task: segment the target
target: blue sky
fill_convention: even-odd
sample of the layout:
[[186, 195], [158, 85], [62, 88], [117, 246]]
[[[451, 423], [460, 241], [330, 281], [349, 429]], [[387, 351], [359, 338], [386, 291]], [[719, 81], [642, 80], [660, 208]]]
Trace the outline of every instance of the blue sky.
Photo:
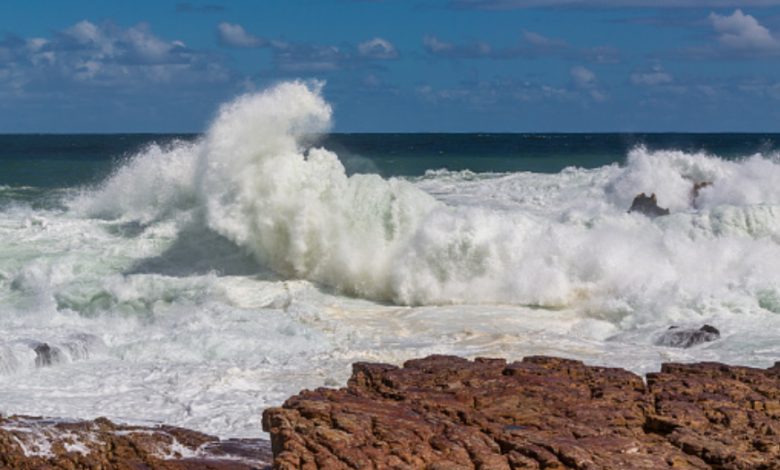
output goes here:
[[203, 130], [221, 102], [285, 79], [316, 79], [325, 81], [324, 95], [334, 107], [336, 132], [383, 132], [712, 131], [780, 131], [780, 0], [468, 0], [196, 1], [7, 0], [0, 4], [0, 132], [189, 132]]

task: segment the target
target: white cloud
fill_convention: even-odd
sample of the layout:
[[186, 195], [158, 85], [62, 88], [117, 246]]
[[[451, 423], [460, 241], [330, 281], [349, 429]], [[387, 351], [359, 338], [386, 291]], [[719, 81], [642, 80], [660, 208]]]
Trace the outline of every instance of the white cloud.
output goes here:
[[254, 35], [247, 33], [241, 25], [222, 22], [217, 27], [219, 43], [226, 46], [241, 48], [248, 48], [261, 47], [266, 45], [266, 41]]
[[596, 79], [596, 75], [590, 70], [584, 67], [580, 66], [576, 66], [570, 69], [570, 73], [576, 85], [580, 87], [586, 88], [595, 85]]
[[64, 32], [82, 44], [95, 43], [102, 42], [103, 36], [99, 28], [94, 24], [86, 20], [83, 20], [64, 31]]
[[454, 49], [454, 44], [442, 41], [434, 36], [425, 36], [423, 40], [423, 44], [425, 48], [431, 52], [436, 53], [440, 53], [449, 51]]
[[639, 86], [655, 86], [668, 84], [674, 82], [673, 77], [660, 66], [654, 66], [651, 71], [641, 72], [635, 72], [630, 75], [630, 80], [632, 84]]
[[364, 57], [376, 59], [393, 59], [398, 57], [398, 53], [392, 43], [382, 38], [377, 37], [359, 44], [358, 49], [359, 54]]
[[760, 24], [753, 16], [745, 14], [738, 8], [731, 16], [724, 16], [711, 13], [709, 19], [715, 31], [719, 34], [718, 39], [721, 45], [729, 49], [736, 50], [760, 52], [780, 51], [780, 43], [767, 28]]
[[599, 89], [596, 75], [593, 71], [581, 66], [575, 66], [570, 69], [570, 74], [574, 82], [575, 86], [588, 95], [596, 102], [601, 102], [606, 100], [607, 96], [605, 92]]
[[75, 85], [95, 85], [103, 87], [173, 83], [181, 85], [193, 83], [212, 83], [227, 80], [229, 74], [218, 61], [190, 49], [182, 41], [164, 39], [154, 34], [146, 23], [127, 28], [108, 22], [97, 24], [84, 20], [54, 34], [49, 38], [15, 38], [0, 44], [0, 53], [6, 73], [5, 86], [11, 86], [19, 90], [35, 90], [45, 92], [52, 89], [52, 82], [60, 89]]
[[559, 39], [551, 38], [547, 37], [535, 32], [529, 31], [524, 31], [523, 34], [525, 41], [534, 46], [541, 47], [549, 48], [562, 47], [566, 47], [567, 45], [565, 41]]

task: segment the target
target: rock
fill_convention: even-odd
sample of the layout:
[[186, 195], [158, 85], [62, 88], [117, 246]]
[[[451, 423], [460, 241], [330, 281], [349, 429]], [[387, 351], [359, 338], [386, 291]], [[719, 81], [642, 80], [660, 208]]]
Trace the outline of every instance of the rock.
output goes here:
[[531, 357], [509, 364], [500, 359], [467, 360], [450, 356], [434, 356], [406, 362], [402, 368], [384, 364], [357, 363], [346, 388], [305, 391], [287, 400], [282, 407], [265, 410], [262, 427], [271, 434], [275, 468], [369, 469], [388, 468], [468, 469], [711, 469], [780, 468], [780, 363], [767, 370], [711, 364], [664, 364], [660, 373], [648, 374], [646, 386], [641, 377], [621, 369], [586, 366], [578, 361], [547, 357]]
[[700, 329], [688, 328], [680, 328], [676, 326], [672, 326], [662, 335], [658, 339], [655, 344], [661, 346], [684, 348], [688, 348], [695, 345], [716, 340], [720, 338], [720, 333], [718, 329], [710, 325], [705, 324]]
[[648, 196], [643, 192], [635, 197], [629, 210], [629, 212], [638, 212], [650, 217], [655, 217], [669, 214], [669, 209], [658, 207], [656, 196], [654, 193]]
[[706, 324], [699, 328], [683, 328], [676, 326], [672, 326], [657, 339], [655, 344], [661, 346], [684, 348], [688, 348], [706, 342], [710, 342], [720, 338], [720, 332], [717, 328]]
[[39, 343], [33, 348], [36, 354], [35, 363], [37, 367], [45, 367], [61, 361], [61, 353], [59, 349], [55, 347], [52, 347], [46, 343]]
[[192, 469], [239, 470], [267, 468], [271, 461], [270, 444], [263, 440], [221, 440], [215, 437], [186, 429], [168, 426], [146, 427], [117, 425], [104, 418], [88, 421], [56, 420], [22, 416], [0, 417], [0, 468], [22, 470], [31, 469], [103, 469], [188, 470]]

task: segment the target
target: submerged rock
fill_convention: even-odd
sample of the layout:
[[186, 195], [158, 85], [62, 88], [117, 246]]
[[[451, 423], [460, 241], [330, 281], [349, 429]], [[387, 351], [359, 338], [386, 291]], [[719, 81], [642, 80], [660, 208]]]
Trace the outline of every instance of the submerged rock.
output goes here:
[[629, 210], [629, 212], [638, 212], [650, 217], [656, 217], [670, 214], [669, 209], [662, 208], [658, 205], [655, 193], [648, 196], [643, 192], [635, 197]]
[[682, 328], [675, 326], [670, 327], [664, 334], [659, 337], [655, 344], [661, 346], [684, 348], [688, 348], [701, 343], [714, 341], [720, 338], [720, 333], [718, 329], [710, 325], [706, 324], [699, 328]]
[[61, 361], [61, 352], [57, 347], [53, 347], [46, 343], [39, 343], [33, 348], [36, 354], [35, 363], [37, 367], [45, 367]]
[[104, 418], [88, 421], [57, 420], [20, 416], [0, 417], [0, 468], [20, 470], [31, 469], [103, 469], [190, 470], [201, 469], [224, 470], [245, 470], [265, 468], [270, 464], [271, 456], [269, 442], [258, 439], [237, 439], [223, 440], [198, 432], [170, 426], [145, 427], [117, 425]]
[[586, 366], [578, 361], [547, 357], [531, 357], [509, 364], [501, 359], [478, 359], [472, 361], [450, 356], [434, 356], [406, 362], [402, 368], [384, 364], [355, 363], [347, 388], [304, 391], [286, 401], [282, 407], [265, 410], [262, 427], [271, 434], [275, 469], [315, 468], [332, 469], [360, 468], [503, 469], [656, 469], [665, 468], [710, 469], [778, 468], [780, 457], [780, 363], [767, 370], [712, 364], [664, 364], [661, 372], [647, 375], [647, 386], [639, 376], [621, 369]]

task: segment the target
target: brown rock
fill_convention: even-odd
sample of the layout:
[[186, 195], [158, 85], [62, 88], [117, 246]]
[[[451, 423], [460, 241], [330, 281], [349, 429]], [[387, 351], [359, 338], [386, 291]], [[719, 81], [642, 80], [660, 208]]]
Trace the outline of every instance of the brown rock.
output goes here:
[[446, 469], [760, 469], [780, 469], [780, 363], [767, 370], [711, 364], [665, 364], [660, 373], [648, 374], [646, 386], [641, 377], [621, 369], [586, 366], [578, 361], [545, 357], [531, 357], [509, 364], [499, 359], [477, 359], [473, 361], [447, 356], [435, 356], [406, 362], [402, 368], [383, 364], [356, 363], [347, 388], [305, 391], [289, 399], [282, 407], [265, 410], [262, 427], [271, 434], [276, 469], [316, 468], [349, 469], [409, 468]]
[[102, 417], [93, 421], [75, 421], [57, 420], [20, 416], [0, 417], [0, 468], [24, 470], [62, 469], [173, 470], [209, 469], [218, 470], [242, 470], [267, 468], [271, 459], [268, 441], [231, 439], [225, 440], [190, 430], [169, 426], [147, 427], [117, 425]]

